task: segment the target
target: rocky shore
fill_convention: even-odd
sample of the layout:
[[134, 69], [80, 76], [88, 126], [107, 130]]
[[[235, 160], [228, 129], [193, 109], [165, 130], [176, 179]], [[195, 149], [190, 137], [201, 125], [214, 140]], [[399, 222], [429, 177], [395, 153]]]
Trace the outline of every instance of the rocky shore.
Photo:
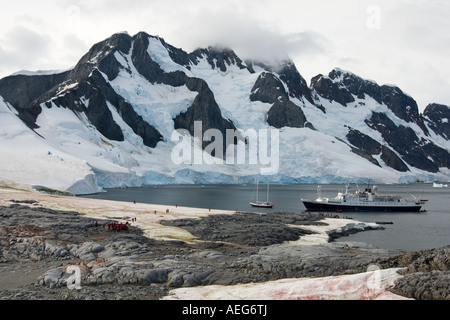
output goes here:
[[[403, 298], [430, 300], [450, 300], [450, 247], [418, 252], [378, 249], [363, 243], [331, 242], [315, 245], [294, 244], [304, 238], [316, 235], [315, 229], [325, 226], [331, 222], [318, 215], [302, 215], [287, 213], [275, 213], [268, 215], [248, 213], [229, 213], [205, 214], [193, 217], [189, 214], [177, 215], [169, 210], [163, 211], [151, 210], [144, 205], [120, 214], [107, 209], [115, 207], [113, 203], [90, 203], [89, 211], [79, 198], [43, 196], [37, 193], [9, 191], [0, 193], [0, 299], [7, 300], [158, 300], [170, 295], [173, 289], [215, 285], [228, 286], [300, 278], [314, 278], [358, 274], [375, 265], [382, 269], [401, 268], [399, 280], [388, 291]], [[334, 230], [329, 239], [351, 232], [362, 231], [364, 227]], [[145, 227], [140, 221], [151, 217], [155, 221]], [[119, 231], [111, 227], [116, 222], [127, 227]]]

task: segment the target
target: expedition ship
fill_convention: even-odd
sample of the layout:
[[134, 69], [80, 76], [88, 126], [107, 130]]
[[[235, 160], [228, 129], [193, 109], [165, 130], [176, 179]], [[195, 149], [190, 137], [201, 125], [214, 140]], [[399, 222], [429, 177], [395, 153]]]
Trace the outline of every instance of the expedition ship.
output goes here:
[[351, 211], [355, 212], [362, 211], [372, 212], [376, 211], [387, 212], [419, 212], [423, 205], [429, 200], [420, 200], [416, 198], [406, 199], [400, 196], [392, 195], [386, 195], [378, 194], [377, 186], [375, 186], [371, 189], [367, 187], [364, 192], [359, 190], [351, 193], [349, 191], [350, 188], [347, 184], [345, 193], [339, 192], [336, 197], [331, 199], [322, 197], [320, 185], [318, 188], [318, 198], [315, 200], [309, 200], [301, 199], [301, 200], [308, 211], [332, 211], [347, 212]]

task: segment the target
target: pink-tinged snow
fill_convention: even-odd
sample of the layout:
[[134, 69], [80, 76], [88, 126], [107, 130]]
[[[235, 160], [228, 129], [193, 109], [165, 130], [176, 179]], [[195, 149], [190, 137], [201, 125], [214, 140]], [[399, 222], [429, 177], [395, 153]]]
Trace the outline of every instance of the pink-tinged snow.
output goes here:
[[287, 242], [281, 245], [317, 245], [324, 244], [328, 243], [329, 239], [329, 233], [333, 231], [340, 233], [344, 230], [350, 230], [354, 229], [358, 230], [373, 229], [377, 229], [381, 227], [375, 223], [369, 223], [358, 221], [351, 219], [338, 219], [326, 218], [321, 221], [327, 225], [301, 225], [303, 226], [290, 225], [290, 227], [300, 227], [301, 229], [308, 230], [313, 232], [313, 234], [306, 235], [302, 236], [299, 240]]
[[[320, 278], [285, 279], [276, 281], [254, 284], [246, 284], [231, 286], [211, 286], [192, 288], [183, 288], [174, 290], [164, 299], [213, 300], [298, 300], [302, 299], [319, 300], [340, 300], [376, 299], [397, 300], [406, 299], [386, 291], [401, 277], [396, 269], [378, 270], [378, 269], [359, 274]], [[55, 196], [34, 191], [30, 185], [0, 179], [0, 205], [7, 206], [11, 204], [11, 198], [19, 201], [32, 200], [38, 201], [40, 206], [53, 209], [79, 212], [89, 217], [97, 219], [112, 219], [127, 220], [131, 217], [138, 219], [133, 224], [142, 229], [145, 235], [151, 239], [166, 240], [181, 240], [190, 243], [200, 241], [184, 229], [162, 225], [161, 221], [188, 218], [198, 218], [216, 214], [223, 214], [234, 215], [234, 211], [213, 210], [175, 206], [168, 206], [140, 203], [112, 201], [75, 197]], [[318, 226], [311, 226], [311, 230], [319, 233], [314, 237], [305, 236], [298, 241], [284, 243], [278, 246], [320, 245], [327, 242], [327, 232], [343, 228], [357, 227], [365, 223], [357, 221], [344, 219], [325, 219], [326, 225]]]
[[167, 296], [162, 299], [167, 300], [410, 300], [387, 291], [400, 276], [397, 272], [398, 269], [386, 269], [351, 275], [338, 276], [319, 278], [286, 279], [262, 283], [255, 283], [230, 286], [210, 286], [191, 288], [184, 288], [173, 290]]

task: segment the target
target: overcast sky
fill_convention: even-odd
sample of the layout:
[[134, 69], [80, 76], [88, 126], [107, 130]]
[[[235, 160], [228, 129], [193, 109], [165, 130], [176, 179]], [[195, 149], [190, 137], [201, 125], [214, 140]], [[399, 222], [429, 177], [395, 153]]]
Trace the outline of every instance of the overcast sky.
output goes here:
[[16, 0], [2, 2], [0, 14], [0, 78], [20, 70], [42, 70], [67, 69], [75, 65], [82, 56], [92, 45], [105, 39], [117, 32], [126, 31], [131, 35], [144, 31], [152, 35], [158, 35], [174, 46], [189, 52], [197, 48], [216, 44], [231, 47], [241, 58], [274, 59], [290, 57], [308, 83], [317, 74], [327, 74], [336, 66], [381, 84], [394, 84], [417, 100], [421, 111], [431, 102], [450, 105], [450, 0], [318, 0], [314, 1], [290, 0], [57, 0]]

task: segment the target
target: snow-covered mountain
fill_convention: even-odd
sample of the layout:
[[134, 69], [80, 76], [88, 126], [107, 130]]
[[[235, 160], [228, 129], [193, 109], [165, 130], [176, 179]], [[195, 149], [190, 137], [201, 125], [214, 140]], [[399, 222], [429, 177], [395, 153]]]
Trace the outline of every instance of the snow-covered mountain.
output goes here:
[[[372, 182], [399, 183], [450, 179], [450, 134], [449, 129], [450, 107], [431, 103], [423, 114], [419, 114], [417, 102], [395, 86], [378, 84], [337, 68], [327, 74], [314, 77], [309, 86], [291, 61], [284, 61], [275, 66], [253, 61], [242, 61], [232, 50], [212, 47], [188, 53], [170, 45], [160, 38], [141, 32], [134, 36], [119, 33], [93, 46], [73, 69], [61, 72], [21, 72], [0, 80], [0, 178], [82, 194], [98, 192], [103, 188], [173, 183], [232, 183], [253, 182], [257, 179], [282, 183]], [[239, 150], [248, 150], [243, 159], [239, 157]], [[235, 139], [225, 139], [230, 132], [235, 132]], [[215, 133], [214, 138], [207, 139], [208, 132]], [[220, 133], [224, 139], [217, 141]]]

